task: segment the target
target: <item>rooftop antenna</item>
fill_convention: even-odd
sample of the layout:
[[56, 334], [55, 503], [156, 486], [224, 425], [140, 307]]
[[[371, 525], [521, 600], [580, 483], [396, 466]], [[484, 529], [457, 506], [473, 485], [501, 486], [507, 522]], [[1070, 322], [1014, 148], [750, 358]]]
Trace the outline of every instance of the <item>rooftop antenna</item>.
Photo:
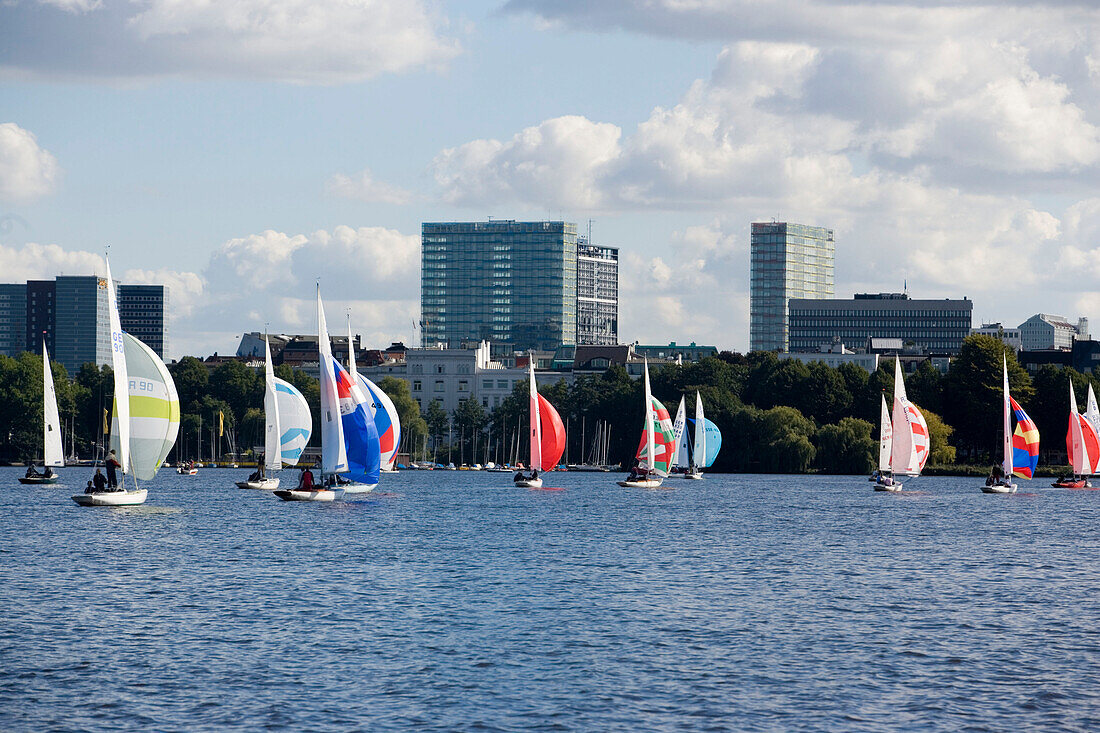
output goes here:
[[593, 245], [592, 238], [592, 227], [595, 219], [589, 218], [588, 223], [587, 240], [589, 245]]

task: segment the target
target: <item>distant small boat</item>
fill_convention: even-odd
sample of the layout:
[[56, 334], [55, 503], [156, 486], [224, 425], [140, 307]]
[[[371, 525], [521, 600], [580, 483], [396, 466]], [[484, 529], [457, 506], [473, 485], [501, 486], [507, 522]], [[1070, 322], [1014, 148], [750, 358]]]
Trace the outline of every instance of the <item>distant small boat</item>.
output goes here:
[[1066, 438], [1067, 453], [1073, 474], [1071, 479], [1065, 479], [1051, 484], [1059, 488], [1093, 488], [1088, 479], [1089, 475], [1097, 473], [1100, 468], [1100, 437], [1096, 428], [1086, 415], [1081, 415], [1078, 411], [1075, 395], [1071, 381], [1069, 388], [1070, 406], [1069, 423]]
[[19, 477], [20, 484], [55, 484], [60, 477], [51, 469], [64, 466], [64, 461], [56, 396], [45, 338], [43, 333], [42, 348], [43, 378], [43, 464], [46, 469], [44, 473], [38, 474], [32, 465], [29, 470], [30, 475]]
[[920, 474], [929, 456], [929, 432], [924, 418], [916, 406], [907, 399], [899, 357], [895, 357], [895, 366], [893, 414], [888, 413], [884, 396], [881, 397], [880, 426], [879, 476], [874, 491], [896, 492], [902, 490], [902, 484], [897, 479], [898, 475], [914, 477]]
[[664, 405], [652, 395], [647, 360], [644, 364], [645, 423], [639, 447], [636, 454], [636, 467], [627, 479], [617, 482], [619, 486], [639, 488], [659, 488], [669, 473], [675, 447], [673, 424], [668, 412]]
[[558, 413], [551, 403], [538, 393], [533, 367], [534, 357], [528, 360], [529, 372], [529, 465], [532, 469], [529, 475], [518, 473], [514, 483], [517, 488], [542, 488], [543, 480], [538, 474], [539, 469], [544, 472], [554, 470], [564, 451], [565, 445], [565, 429]]
[[[1003, 354], [1002, 361], [1003, 382], [1002, 386], [1003, 400], [1002, 443], [1003, 452], [1000, 477], [992, 475], [981, 489], [983, 493], [999, 494], [1016, 493], [1018, 486], [1011, 481], [1013, 476], [1031, 479], [1038, 461], [1039, 443], [1039, 433], [1034, 423], [1026, 413], [1010, 395], [1006, 358]], [[1016, 432], [1012, 432], [1011, 421], [1014, 414], [1017, 420]]]

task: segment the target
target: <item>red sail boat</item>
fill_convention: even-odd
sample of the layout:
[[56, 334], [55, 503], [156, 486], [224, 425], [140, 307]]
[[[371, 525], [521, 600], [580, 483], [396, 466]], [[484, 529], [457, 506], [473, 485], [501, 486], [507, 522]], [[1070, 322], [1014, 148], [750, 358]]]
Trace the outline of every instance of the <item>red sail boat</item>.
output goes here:
[[516, 487], [541, 488], [544, 484], [538, 472], [551, 471], [557, 466], [564, 451], [566, 438], [564, 426], [558, 413], [551, 403], [538, 393], [533, 368], [534, 356], [529, 356], [529, 420], [530, 454], [529, 467], [531, 471], [530, 475], [517, 474], [515, 481]]

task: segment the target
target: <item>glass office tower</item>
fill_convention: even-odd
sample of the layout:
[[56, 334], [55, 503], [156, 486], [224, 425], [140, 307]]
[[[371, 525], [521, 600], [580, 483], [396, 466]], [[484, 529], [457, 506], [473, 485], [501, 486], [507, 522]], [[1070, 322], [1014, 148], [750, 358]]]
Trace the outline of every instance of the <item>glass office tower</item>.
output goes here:
[[834, 266], [835, 248], [833, 230], [784, 222], [752, 223], [751, 238], [750, 322], [750, 351], [789, 351], [788, 302], [792, 299], [825, 299], [834, 295]]
[[618, 343], [618, 248], [592, 245], [584, 237], [580, 237], [578, 244], [577, 271], [577, 334], [576, 343], [580, 345], [614, 345]]
[[489, 341], [497, 351], [534, 349], [551, 350], [562, 344], [576, 344], [577, 327], [577, 225], [565, 221], [519, 222], [512, 220], [492, 220], [485, 222], [422, 223], [422, 283], [421, 290], [422, 342], [425, 347], [442, 343], [454, 349], [469, 341]]
[[168, 334], [168, 326], [165, 314], [168, 306], [168, 287], [163, 285], [119, 285], [118, 290], [118, 300], [120, 320], [122, 330], [141, 340], [163, 359], [167, 350]]
[[[106, 278], [91, 276], [58, 276], [54, 283], [54, 298], [52, 328], [55, 360], [63, 364], [71, 376], [86, 362], [107, 366], [111, 361], [109, 315]], [[34, 308], [29, 301], [28, 306], [28, 321]], [[28, 284], [28, 300], [34, 297]]]

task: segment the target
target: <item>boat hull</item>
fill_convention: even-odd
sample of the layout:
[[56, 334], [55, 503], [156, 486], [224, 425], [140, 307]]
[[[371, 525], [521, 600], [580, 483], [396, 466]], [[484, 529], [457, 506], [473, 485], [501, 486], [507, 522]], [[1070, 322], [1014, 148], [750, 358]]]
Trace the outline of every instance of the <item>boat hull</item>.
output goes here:
[[147, 489], [139, 489], [132, 491], [123, 491], [73, 495], [72, 499], [80, 506], [130, 506], [144, 504], [147, 498]]
[[874, 491], [883, 492], [899, 492], [902, 490], [902, 486], [900, 483], [896, 483], [888, 485], [879, 483], [874, 486]]
[[365, 494], [370, 493], [377, 488], [377, 484], [352, 483], [339, 486], [345, 494]]
[[622, 487], [639, 488], [660, 488], [662, 485], [663, 479], [644, 479], [642, 480], [628, 480], [618, 481], [617, 484]]
[[236, 482], [236, 487], [243, 489], [268, 490], [275, 490], [279, 488], [280, 482], [280, 478], [268, 478], [257, 481], [246, 481]]
[[1001, 484], [989, 486], [988, 485], [980, 487], [983, 493], [998, 494], [1005, 494], [1016, 493], [1018, 487], [1013, 484], [1005, 485]]
[[177, 473], [181, 475], [197, 475], [199, 469], [195, 468], [188, 469], [182, 468], [178, 468]]
[[21, 484], [29, 484], [33, 485], [38, 484], [53, 484], [58, 482], [60, 477], [56, 475], [49, 477], [40, 476], [38, 477], [21, 477], [18, 479]]
[[289, 490], [279, 490], [273, 491], [274, 495], [285, 501], [301, 501], [332, 502], [342, 497], [344, 493], [344, 489]]
[[1082, 489], [1089, 489], [1093, 488], [1091, 484], [1088, 480], [1081, 480], [1077, 481], [1052, 482], [1051, 486], [1057, 488]]
[[704, 475], [700, 472], [689, 472], [684, 474], [683, 478], [690, 480], [702, 480]]
[[543, 482], [541, 478], [535, 478], [533, 479], [524, 479], [513, 482], [517, 488], [543, 488]]

